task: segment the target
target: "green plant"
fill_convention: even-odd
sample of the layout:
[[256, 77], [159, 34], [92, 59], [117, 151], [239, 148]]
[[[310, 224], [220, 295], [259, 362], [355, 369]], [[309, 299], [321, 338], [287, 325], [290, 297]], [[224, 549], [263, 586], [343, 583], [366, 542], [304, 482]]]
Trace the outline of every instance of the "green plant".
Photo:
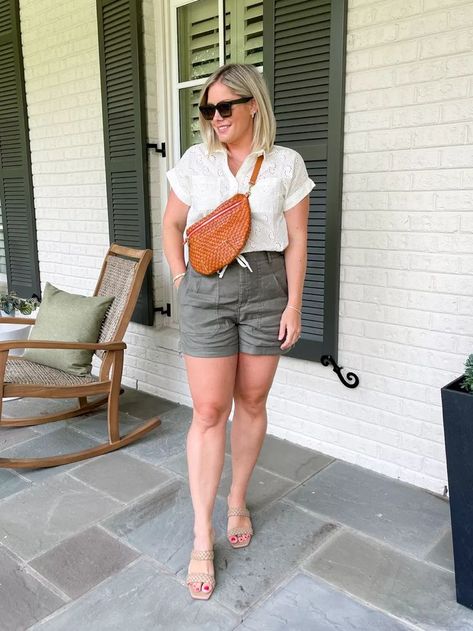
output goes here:
[[29, 315], [39, 306], [40, 302], [35, 296], [30, 298], [21, 298], [13, 291], [0, 294], [0, 309], [9, 315], [13, 313], [17, 310], [24, 315]]
[[466, 370], [465, 371], [465, 375], [461, 385], [462, 388], [471, 392], [473, 392], [473, 354], [470, 354], [465, 363]]

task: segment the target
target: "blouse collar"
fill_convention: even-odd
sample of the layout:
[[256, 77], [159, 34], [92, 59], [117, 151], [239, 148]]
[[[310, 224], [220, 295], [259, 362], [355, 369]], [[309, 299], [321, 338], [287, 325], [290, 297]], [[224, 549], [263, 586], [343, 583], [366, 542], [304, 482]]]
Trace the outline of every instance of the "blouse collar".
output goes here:
[[[227, 155], [227, 150], [223, 148], [216, 149], [215, 151], [211, 152], [209, 150], [206, 146], [205, 148], [205, 152], [207, 156], [210, 156], [214, 154], [222, 154]], [[247, 158], [254, 155], [256, 156], [263, 155], [263, 157], [266, 157], [267, 153], [265, 150], [259, 150], [257, 151], [253, 151], [248, 154]]]

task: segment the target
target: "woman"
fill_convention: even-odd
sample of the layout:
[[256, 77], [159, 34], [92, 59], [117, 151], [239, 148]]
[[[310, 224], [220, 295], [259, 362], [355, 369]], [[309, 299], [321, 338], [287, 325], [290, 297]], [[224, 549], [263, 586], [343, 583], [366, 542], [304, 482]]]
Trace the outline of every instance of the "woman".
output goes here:
[[[247, 488], [265, 436], [267, 423], [266, 402], [280, 355], [292, 347], [300, 337], [302, 292], [306, 266], [308, 195], [313, 186], [300, 155], [288, 148], [274, 146], [275, 122], [266, 85], [259, 72], [250, 65], [230, 64], [216, 71], [203, 86], [199, 103], [201, 132], [204, 143], [189, 148], [173, 170], [168, 172], [171, 190], [164, 217], [163, 232], [164, 251], [179, 295], [181, 340], [193, 404], [194, 413], [187, 440], [187, 452], [190, 488], [194, 512], [194, 546], [187, 580], [192, 598], [208, 599], [214, 588], [212, 513], [224, 462], [226, 424], [234, 401], [234, 412], [231, 435], [232, 481], [228, 502], [228, 540], [234, 548], [247, 547], [253, 534], [250, 516], [246, 508]], [[203, 276], [185, 264], [183, 246], [184, 228], [200, 219], [237, 192], [246, 192], [257, 156], [263, 154], [263, 163], [250, 197], [252, 216], [251, 233], [240, 258], [218, 274]]]

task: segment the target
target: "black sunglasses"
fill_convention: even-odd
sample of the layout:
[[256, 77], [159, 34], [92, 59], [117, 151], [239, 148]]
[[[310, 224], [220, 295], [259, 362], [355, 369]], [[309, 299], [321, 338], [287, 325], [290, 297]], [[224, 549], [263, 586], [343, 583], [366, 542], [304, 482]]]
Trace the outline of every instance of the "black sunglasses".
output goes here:
[[229, 101], [221, 101], [215, 105], [209, 104], [199, 106], [199, 109], [204, 119], [210, 121], [214, 118], [215, 112], [218, 111], [220, 116], [224, 118], [231, 116], [232, 112], [232, 106], [236, 104], [245, 103], [251, 100], [253, 97], [242, 97], [241, 98]]

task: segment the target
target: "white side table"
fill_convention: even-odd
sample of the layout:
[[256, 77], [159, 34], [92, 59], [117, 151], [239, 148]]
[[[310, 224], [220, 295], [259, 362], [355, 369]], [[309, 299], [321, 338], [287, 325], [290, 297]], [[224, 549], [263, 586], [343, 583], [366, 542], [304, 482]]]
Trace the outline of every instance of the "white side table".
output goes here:
[[[28, 338], [29, 332], [32, 325], [24, 324], [20, 324], [0, 323], [0, 341], [15, 340], [24, 340]], [[15, 355], [22, 355], [24, 351], [23, 349], [14, 349], [10, 351], [10, 354]]]
[[[24, 340], [28, 338], [31, 325], [19, 323], [18, 324], [0, 323], [0, 341], [15, 340]], [[24, 349], [12, 349], [9, 354], [18, 356], [24, 354]], [[8, 401], [17, 399], [20, 397], [5, 397], [2, 401]]]

